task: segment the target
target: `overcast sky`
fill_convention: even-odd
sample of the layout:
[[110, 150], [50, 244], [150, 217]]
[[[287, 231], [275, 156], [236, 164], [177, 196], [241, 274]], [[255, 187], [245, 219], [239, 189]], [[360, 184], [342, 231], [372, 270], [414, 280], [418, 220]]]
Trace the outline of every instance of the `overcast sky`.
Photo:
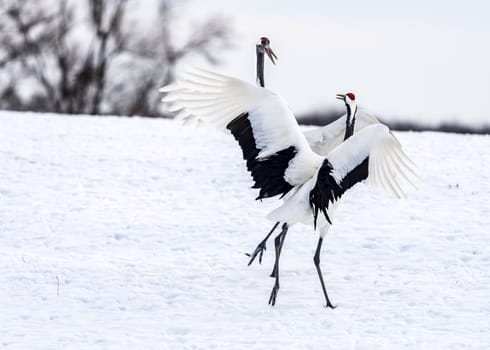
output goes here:
[[223, 54], [223, 65], [211, 69], [254, 82], [255, 66], [255, 44], [260, 36], [268, 36], [279, 59], [277, 66], [266, 65], [266, 85], [284, 96], [296, 114], [336, 105], [335, 93], [352, 91], [356, 93], [359, 103], [370, 111], [388, 119], [410, 118], [431, 123], [457, 120], [470, 125], [490, 122], [487, 106], [490, 95], [490, 0], [445, 1], [413, 0], [404, 2], [383, 0], [357, 1], [260, 1], [194, 0], [187, 3], [185, 12], [196, 18], [219, 12], [229, 19], [236, 31], [235, 49]]

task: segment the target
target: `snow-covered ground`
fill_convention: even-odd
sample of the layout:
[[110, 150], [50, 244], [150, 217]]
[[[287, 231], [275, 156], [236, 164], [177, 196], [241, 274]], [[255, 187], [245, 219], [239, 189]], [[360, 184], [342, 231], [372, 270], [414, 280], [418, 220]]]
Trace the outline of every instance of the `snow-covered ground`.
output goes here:
[[397, 133], [408, 155], [419, 165], [425, 179], [416, 193], [412, 191], [406, 201], [398, 201], [361, 185], [349, 192], [338, 211], [335, 224], [324, 245], [322, 264], [330, 297], [338, 307], [334, 310], [326, 309], [312, 259], [317, 239], [310, 226], [293, 226], [286, 240], [281, 261], [281, 289], [274, 309], [266, 304], [274, 281], [268, 277], [273, 263], [273, 241], [269, 243], [262, 265], [247, 266], [246, 252], [252, 251], [272, 225], [264, 216], [278, 201], [255, 202], [239, 149], [231, 137], [212, 130], [184, 128], [169, 120], [73, 117], [0, 112], [0, 348], [15, 349], [490, 349], [490, 137], [430, 133]]

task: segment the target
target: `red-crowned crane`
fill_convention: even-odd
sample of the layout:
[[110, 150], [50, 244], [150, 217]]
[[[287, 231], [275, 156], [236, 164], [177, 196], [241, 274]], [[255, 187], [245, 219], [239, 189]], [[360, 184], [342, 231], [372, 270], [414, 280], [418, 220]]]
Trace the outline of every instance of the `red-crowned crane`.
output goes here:
[[[375, 117], [362, 110], [358, 110], [357, 105], [351, 107], [348, 100], [344, 100], [346, 105], [347, 113], [333, 122], [323, 127], [306, 131], [304, 134], [313, 151], [321, 155], [326, 155], [331, 150], [356, 132], [365, 127], [379, 122]], [[270, 40], [266, 37], [261, 37], [256, 45], [256, 57], [257, 67], [256, 71], [257, 77], [257, 84], [262, 87], [265, 87], [264, 76], [265, 57], [264, 53], [266, 53], [274, 65], [275, 63], [274, 58], [278, 59], [270, 47]], [[275, 230], [280, 224], [280, 222], [276, 222], [273, 227], [251, 254], [246, 254], [250, 259], [248, 265], [251, 265], [258, 255], [259, 265], [262, 261], [263, 254], [266, 249], [266, 242]], [[281, 233], [274, 240], [276, 252], [281, 253], [285, 237], [285, 233]], [[270, 277], [275, 277], [277, 265], [274, 266]], [[353, 94], [349, 97], [355, 100], [355, 96]]]
[[[323, 239], [331, 225], [333, 216], [339, 200], [347, 190], [362, 180], [378, 185], [399, 197], [404, 196], [400, 180], [412, 183], [410, 177], [414, 175], [413, 164], [404, 153], [399, 142], [384, 124], [377, 123], [366, 127], [334, 148], [325, 157], [313, 151], [286, 103], [280, 96], [265, 88], [261, 88], [235, 78], [196, 68], [189, 68], [183, 78], [161, 89], [166, 95], [163, 100], [170, 104], [169, 111], [180, 111], [176, 118], [180, 120], [191, 120], [196, 123], [230, 131], [241, 147], [246, 164], [255, 182], [253, 187], [259, 189], [258, 199], [280, 196], [283, 200], [282, 204], [266, 216], [271, 220], [283, 223], [281, 234], [283, 238], [289, 227], [297, 223], [312, 224], [319, 234], [319, 238], [314, 259], [327, 307], [334, 308], [328, 297], [320, 266], [320, 255]], [[279, 288], [279, 253], [276, 245], [276, 280], [268, 302], [274, 306]], [[339, 95], [353, 111], [357, 108], [354, 95]]]
[[256, 45], [256, 58], [257, 56], [256, 63], [257, 63], [256, 67], [256, 71], [257, 77], [256, 76], [257, 84], [262, 87], [265, 87], [264, 72], [264, 66], [265, 62], [264, 58], [265, 58], [264, 54], [267, 54], [273, 64], [275, 64], [274, 58], [277, 59], [277, 57], [273, 51], [270, 46], [270, 40], [266, 37], [261, 37]]
[[[270, 40], [266, 37], [261, 37], [256, 45], [256, 81], [258, 86], [265, 87], [264, 71], [265, 61], [265, 54], [267, 54], [273, 64], [275, 65], [274, 57], [276, 60], [277, 57], [270, 46]], [[248, 265], [249, 266], [251, 265], [259, 253], [259, 262], [261, 265], [263, 253], [266, 249], [266, 242], [278, 226], [279, 226], [280, 222], [276, 222], [273, 227], [262, 241], [257, 246], [252, 254], [245, 254], [250, 257]], [[275, 242], [276, 251], [280, 254], [284, 241], [282, 232], [276, 237]], [[270, 277], [275, 277], [277, 265], [275, 263]]]

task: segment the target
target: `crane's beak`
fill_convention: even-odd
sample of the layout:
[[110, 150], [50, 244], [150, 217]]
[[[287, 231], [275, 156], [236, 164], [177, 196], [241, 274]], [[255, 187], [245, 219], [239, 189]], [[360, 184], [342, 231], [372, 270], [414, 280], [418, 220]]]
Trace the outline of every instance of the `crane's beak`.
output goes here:
[[340, 100], [345, 100], [346, 95], [342, 94], [336, 94], [336, 98]]
[[275, 62], [274, 57], [276, 60], [278, 59], [274, 52], [273, 51], [270, 47], [271, 46], [265, 46], [264, 49], [266, 53], [274, 65], [275, 65]]

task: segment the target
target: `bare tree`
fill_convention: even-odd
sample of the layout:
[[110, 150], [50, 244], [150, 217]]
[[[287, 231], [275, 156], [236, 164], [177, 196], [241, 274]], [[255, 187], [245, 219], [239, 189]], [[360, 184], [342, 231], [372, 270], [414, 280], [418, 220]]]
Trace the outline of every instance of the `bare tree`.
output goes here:
[[[200, 23], [194, 23], [187, 37], [177, 40], [177, 36], [174, 32], [174, 24], [179, 19], [171, 1], [161, 0], [156, 15], [151, 26], [154, 30], [148, 31], [142, 30], [134, 31], [134, 25], [130, 29], [134, 33], [123, 35], [128, 39], [126, 50], [132, 53], [131, 60], [125, 62], [130, 71], [138, 71], [138, 78], [128, 83], [133, 84], [125, 98], [119, 101], [123, 110], [128, 110], [129, 114], [154, 115], [160, 105], [157, 90], [150, 88], [163, 86], [173, 80], [176, 65], [188, 55], [199, 55], [205, 58], [210, 62], [215, 64], [220, 62], [217, 53], [229, 47], [229, 27], [223, 18], [216, 16], [206, 19]], [[119, 91], [124, 90], [123, 83], [114, 84], [113, 89]]]
[[171, 79], [177, 63], [190, 54], [198, 55], [216, 64], [217, 58], [214, 51], [228, 47], [229, 28], [224, 20], [217, 17], [209, 18], [194, 26], [187, 38], [176, 38], [173, 28], [178, 17], [171, 0], [159, 0], [151, 26], [151, 31], [144, 30], [146, 19], [129, 17], [129, 7], [135, 8], [139, 5], [150, 6], [147, 2], [131, 0], [84, 0], [80, 1], [60, 0], [55, 1], [45, 0], [0, 0], [0, 67], [0, 108], [29, 109], [66, 113], [141, 115], [155, 116], [159, 115], [157, 88]]

